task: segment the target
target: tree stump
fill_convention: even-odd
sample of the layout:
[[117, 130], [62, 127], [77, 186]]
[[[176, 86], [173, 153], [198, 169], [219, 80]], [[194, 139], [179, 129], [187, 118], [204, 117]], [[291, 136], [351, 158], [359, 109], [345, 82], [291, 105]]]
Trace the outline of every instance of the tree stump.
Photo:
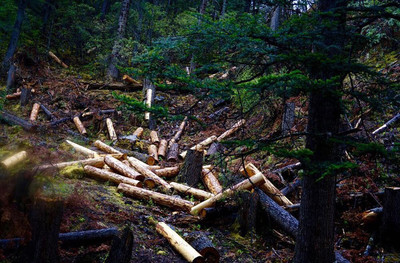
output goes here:
[[205, 262], [212, 263], [218, 263], [220, 258], [220, 255], [210, 239], [204, 233], [199, 231], [194, 231], [196, 232], [189, 233], [185, 238], [191, 246], [195, 249], [204, 257], [205, 261]]
[[123, 231], [122, 232], [121, 236], [118, 236], [114, 237], [111, 248], [109, 254], [109, 255], [105, 263], [129, 263], [131, 259], [132, 254], [133, 242], [134, 242], [133, 238], [133, 234], [129, 227], [125, 227]]
[[56, 198], [39, 197], [35, 201], [35, 203], [32, 209], [31, 216], [32, 239], [28, 247], [29, 262], [36, 263], [55, 263], [60, 261], [58, 247], [59, 230], [63, 213], [63, 201]]
[[257, 193], [253, 193], [246, 191], [239, 194], [241, 195], [239, 196], [240, 200], [239, 201], [241, 205], [240, 206], [238, 217], [238, 221], [240, 226], [240, 231], [239, 231], [241, 236], [244, 236], [255, 229], [257, 214], [257, 210], [259, 199], [259, 197]]
[[399, 248], [400, 244], [400, 187], [387, 187], [385, 190], [385, 195], [384, 199], [383, 212], [381, 232], [381, 239], [384, 244]]
[[178, 180], [185, 183], [190, 186], [195, 186], [200, 180], [202, 171], [203, 161], [203, 151], [201, 151], [193, 150], [189, 149], [183, 165], [178, 175]]
[[168, 162], [176, 162], [178, 159], [178, 155], [179, 147], [178, 143], [172, 143], [168, 152], [167, 159]]

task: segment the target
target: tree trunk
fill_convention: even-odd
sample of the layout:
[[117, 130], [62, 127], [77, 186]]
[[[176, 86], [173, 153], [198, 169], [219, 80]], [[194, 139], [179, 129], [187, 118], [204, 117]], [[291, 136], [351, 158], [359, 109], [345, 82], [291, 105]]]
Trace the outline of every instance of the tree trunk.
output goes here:
[[8, 48], [2, 63], [1, 75], [10, 67], [17, 45], [21, 29], [22, 24], [25, 16], [25, 10], [27, 2], [27, 0], [19, 0], [18, 4], [18, 8], [17, 15], [13, 30], [10, 41], [8, 47]]
[[257, 209], [259, 201], [259, 197], [257, 193], [251, 193], [247, 191], [245, 191], [239, 194], [240, 201], [239, 199], [240, 205], [238, 219], [240, 227], [240, 235], [244, 237], [247, 233], [251, 233], [255, 229], [257, 213]]
[[103, 20], [104, 20], [105, 17], [108, 11], [110, 5], [110, 1], [108, 0], [104, 0], [102, 6], [100, 19]]
[[16, 66], [12, 64], [9, 69], [8, 72], [6, 87], [6, 93], [8, 94], [13, 90], [15, 86], [16, 74]]
[[129, 13], [130, 5], [131, 0], [124, 0], [122, 3], [121, 11], [120, 13], [118, 25], [118, 30], [116, 38], [114, 43], [110, 60], [110, 64], [109, 64], [107, 76], [109, 80], [114, 80], [118, 78], [119, 73], [117, 68], [116, 65], [120, 56], [119, 51], [120, 53], [121, 47], [121, 42], [125, 34], [128, 17]]
[[383, 212], [382, 224], [381, 235], [381, 239], [383, 243], [392, 247], [400, 247], [400, 215], [399, 211], [400, 197], [400, 187], [389, 187], [385, 189], [385, 194]]
[[129, 263], [131, 260], [134, 241], [132, 229], [131, 231], [128, 226], [123, 229], [121, 236], [115, 236], [113, 240], [111, 248], [109, 254], [105, 263]]
[[178, 179], [181, 182], [183, 182], [190, 186], [196, 186], [200, 179], [202, 171], [203, 159], [203, 151], [192, 150], [188, 150], [188, 153], [186, 157], [183, 165], [179, 172]]

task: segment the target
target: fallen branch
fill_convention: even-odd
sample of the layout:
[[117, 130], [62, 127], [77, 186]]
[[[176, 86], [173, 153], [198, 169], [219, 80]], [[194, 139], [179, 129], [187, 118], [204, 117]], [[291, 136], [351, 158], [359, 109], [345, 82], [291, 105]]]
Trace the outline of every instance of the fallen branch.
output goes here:
[[178, 142], [183, 132], [186, 125], [187, 120], [187, 116], [186, 115], [184, 119], [181, 123], [178, 129], [178, 130], [174, 136], [170, 141], [169, 143], [169, 147], [171, 147], [174, 143]]
[[371, 133], [374, 135], [378, 134], [384, 131], [385, 130], [398, 120], [400, 119], [400, 113], [399, 113], [383, 125]]
[[217, 138], [218, 143], [219, 142], [233, 134], [235, 132], [247, 122], [243, 119], [241, 120], [234, 125], [233, 124], [232, 128], [226, 131]]
[[48, 53], [50, 57], [51, 57], [59, 64], [63, 67], [66, 68], [68, 68], [68, 66], [57, 57], [53, 52], [49, 51]]

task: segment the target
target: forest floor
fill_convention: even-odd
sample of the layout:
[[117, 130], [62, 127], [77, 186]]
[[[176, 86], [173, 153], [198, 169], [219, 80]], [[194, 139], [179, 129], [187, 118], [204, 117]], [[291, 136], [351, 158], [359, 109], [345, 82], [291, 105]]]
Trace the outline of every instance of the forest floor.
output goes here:
[[[236, 211], [224, 214], [210, 221], [191, 216], [184, 212], [175, 212], [171, 209], [160, 206], [150, 201], [139, 201], [117, 192], [116, 186], [86, 177], [82, 168], [76, 166], [73, 170], [64, 169], [55, 174], [40, 175], [33, 173], [6, 179], [1, 184], [0, 207], [0, 239], [19, 237], [29, 237], [28, 210], [32, 193], [37, 184], [20, 182], [32, 182], [36, 178], [45, 178], [44, 183], [52, 190], [66, 199], [60, 232], [64, 232], [130, 226], [134, 235], [134, 248], [131, 262], [186, 262], [155, 229], [149, 222], [149, 218], [170, 223], [181, 236], [194, 231], [202, 231], [213, 241], [221, 256], [221, 262], [289, 262], [293, 254], [295, 241], [275, 226], [270, 225], [262, 212], [257, 213], [257, 224], [254, 230], [241, 237]], [[362, 220], [363, 211], [380, 205], [381, 197], [376, 195], [388, 181], [381, 181], [374, 172], [376, 163], [368, 162], [361, 165], [360, 174], [341, 181], [337, 191], [336, 240], [337, 249], [352, 262], [399, 262], [396, 254], [377, 247], [370, 256], [362, 256], [370, 237], [377, 229], [376, 223], [365, 225]], [[7, 100], [4, 109], [28, 120], [33, 102], [40, 102], [50, 109], [57, 119], [89, 111], [118, 108], [122, 104], [106, 89], [86, 90], [86, 85], [81, 83], [79, 77], [45, 65], [38, 70], [34, 67], [24, 68], [20, 77], [36, 91], [30, 103], [24, 107], [19, 106], [19, 101]], [[47, 164], [86, 158], [71, 149], [64, 141], [68, 139], [88, 147], [97, 139], [109, 142], [107, 130], [101, 118], [90, 118], [82, 120], [88, 132], [87, 139], [79, 135], [72, 121], [63, 123], [53, 128], [46, 126], [34, 132], [28, 132], [17, 126], [2, 125], [0, 132], [0, 159], [20, 150], [26, 150], [30, 158], [22, 165]], [[190, 120], [178, 145], [183, 150], [212, 135], [218, 135], [228, 129], [237, 121], [238, 109], [231, 103], [215, 107], [216, 99], [207, 99], [200, 102], [191, 94], [180, 94], [176, 92], [157, 92], [157, 104], [167, 106], [171, 112], [184, 112], [196, 117], [198, 121]], [[99, 245], [60, 249], [62, 262], [103, 262], [110, 248], [110, 242]], [[109, 115], [112, 119], [118, 135], [131, 135], [138, 126], [146, 127], [142, 117], [123, 111], [118, 114]], [[280, 159], [261, 152], [246, 158], [246, 162], [252, 161], [263, 173], [296, 162], [292, 159]], [[238, 171], [243, 160], [236, 157], [224, 158], [229, 172], [221, 173], [220, 178], [224, 189], [243, 179]], [[260, 113], [252, 115], [247, 121], [246, 127], [229, 138], [256, 137], [264, 117]], [[181, 121], [156, 120], [156, 128], [160, 138], [171, 139]], [[0, 262], [11, 262], [18, 251], [0, 251]], [[260, 134], [264, 137], [280, 125], [280, 114], [267, 130], [263, 129]], [[130, 150], [141, 147], [122, 139], [116, 146]], [[279, 189], [285, 186], [278, 175], [269, 178]], [[230, 109], [218, 117], [209, 118], [210, 114], [226, 106]], [[299, 203], [300, 189], [288, 196], [293, 203]], [[141, 99], [142, 91], [127, 92], [115, 91]], [[300, 99], [294, 99], [298, 112], [305, 112], [305, 108]], [[217, 205], [241, 203], [236, 196]], [[37, 123], [49, 123], [44, 114], [40, 113]], [[305, 127], [304, 118], [298, 118], [295, 123], [299, 127]], [[284, 178], [286, 182], [291, 182], [296, 175], [291, 174]], [[150, 130], [145, 128], [143, 139], [148, 139]], [[159, 165], [167, 167], [174, 164], [161, 161]], [[397, 178], [389, 179], [391, 184], [399, 182]], [[17, 192], [25, 197], [14, 199]], [[371, 121], [371, 128], [380, 126]], [[220, 158], [212, 162], [222, 162]]]

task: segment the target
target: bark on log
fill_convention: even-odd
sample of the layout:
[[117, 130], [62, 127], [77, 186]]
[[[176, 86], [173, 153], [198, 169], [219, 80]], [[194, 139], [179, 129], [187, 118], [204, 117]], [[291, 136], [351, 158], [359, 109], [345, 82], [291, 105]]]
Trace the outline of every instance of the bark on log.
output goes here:
[[167, 141], [164, 139], [163, 138], [160, 142], [158, 150], [158, 156], [164, 158], [166, 157], [167, 149]]
[[210, 169], [204, 169], [203, 167], [202, 172], [202, 177], [201, 177], [204, 184], [210, 191], [211, 193], [215, 195], [221, 193], [222, 191], [223, 190], [221, 185], [216, 177], [212, 172]]
[[154, 173], [159, 176], [169, 178], [174, 177], [179, 174], [179, 172], [180, 168], [177, 166], [175, 167], [168, 167], [160, 169], [155, 170]]
[[96, 152], [87, 148], [72, 142], [68, 140], [65, 141], [72, 146], [75, 150], [75, 151], [80, 152], [88, 156], [89, 157], [94, 158], [99, 157], [99, 154]]
[[106, 123], [109, 135], [110, 140], [115, 141], [118, 139], [117, 135], [114, 128], [112, 121], [110, 118], [106, 118]]
[[31, 96], [31, 92], [32, 92], [31, 88], [26, 87], [22, 87], [21, 90], [20, 100], [20, 104], [23, 108], [23, 106], [27, 105], [30, 100]]
[[57, 57], [53, 52], [49, 51], [48, 53], [50, 57], [51, 57], [59, 64], [64, 68], [68, 68], [68, 66]]
[[[263, 191], [279, 204], [283, 206], [287, 206], [292, 205], [294, 204], [288, 199], [266, 178], [265, 179], [265, 183], [259, 187], [263, 190]], [[248, 176], [250, 177], [256, 174], [260, 173], [260, 172], [252, 163], [248, 163], [243, 170], [243, 168], [242, 167], [241, 172], [244, 176]]]
[[383, 207], [382, 223], [381, 232], [381, 239], [383, 243], [391, 246], [398, 247], [400, 246], [400, 215], [399, 210], [400, 210], [399, 206], [400, 202], [400, 187], [385, 187], [385, 193]]
[[172, 145], [171, 145], [169, 150], [168, 153], [167, 161], [170, 162], [177, 162], [178, 158], [178, 155], [179, 147], [178, 143], [172, 143]]
[[149, 169], [141, 165], [138, 161], [140, 162], [140, 161], [132, 157], [128, 157], [128, 159], [132, 166], [140, 173], [149, 178], [154, 180], [156, 184], [159, 184], [164, 190], [164, 191], [168, 192], [170, 191], [172, 187], [164, 180], [158, 176]]
[[140, 138], [142, 136], [144, 129], [142, 127], [138, 127], [133, 134], [134, 135], [138, 138]]
[[97, 168], [92, 166], [87, 165], [84, 167], [84, 171], [89, 175], [97, 179], [99, 178], [103, 180], [110, 181], [117, 184], [122, 183], [123, 183], [138, 187], [142, 187], [144, 185], [140, 181], [127, 177], [102, 169]]
[[178, 142], [183, 132], [186, 125], [187, 120], [187, 116], [185, 116], [184, 120], [183, 120], [178, 129], [178, 130], [172, 139], [170, 140], [169, 144], [169, 148], [171, 148], [171, 147], [174, 143]]
[[122, 236], [115, 236], [113, 240], [111, 248], [109, 254], [105, 263], [129, 263], [131, 260], [133, 246], [134, 240], [132, 230], [129, 229], [129, 227], [125, 227], [121, 235]]
[[40, 109], [40, 105], [38, 103], [34, 103], [32, 108], [29, 120], [32, 122], [35, 122], [38, 116], [39, 110]]
[[173, 188], [179, 192], [190, 195], [192, 195], [197, 198], [201, 200], [205, 200], [210, 198], [214, 196], [213, 194], [200, 189], [195, 188], [185, 185], [173, 182], [170, 183], [170, 184]]
[[173, 230], [166, 224], [163, 222], [159, 222], [156, 226], [156, 231], [167, 239], [170, 244], [185, 258], [188, 262], [197, 263], [205, 262], [204, 259], [201, 254], [200, 254], [181, 237]]
[[107, 153], [114, 154], [123, 154], [123, 153], [104, 143], [99, 140], [96, 140], [93, 144], [94, 146], [103, 151]]
[[201, 175], [202, 171], [203, 161], [203, 152], [201, 151], [193, 150], [189, 150], [187, 155], [178, 175], [178, 181], [183, 182], [190, 186], [195, 186], [200, 180]]
[[294, 102], [290, 102], [285, 104], [284, 114], [282, 118], [282, 132], [285, 137], [290, 131], [293, 126], [294, 122], [295, 112], [295, 104]]
[[243, 119], [242, 119], [234, 125], [233, 124], [232, 128], [226, 131], [217, 138], [217, 141], [220, 142], [227, 137], [228, 137], [234, 133], [241, 127], [245, 124], [246, 121]]
[[[217, 137], [213, 135], [213, 136], [210, 137], [197, 144], [196, 145], [191, 147], [190, 150], [204, 151], [206, 146], [207, 146], [212, 143], [216, 140], [217, 140]], [[187, 151], [185, 151], [180, 154], [179, 155], [180, 158], [183, 159], [186, 157]]]
[[69, 166], [78, 164], [83, 166], [88, 165], [100, 168], [104, 166], [104, 157], [99, 157], [97, 158], [93, 158], [75, 161], [66, 162], [56, 163], [57, 164], [42, 165], [37, 168], [39, 171], [51, 168], [56, 168], [61, 169]]
[[144, 179], [144, 176], [140, 173], [134, 169], [126, 165], [117, 159], [110, 156], [106, 156], [104, 159], [105, 163], [109, 166], [123, 175], [130, 178], [141, 181]]
[[220, 258], [220, 255], [218, 251], [215, 247], [211, 240], [207, 237], [207, 235], [202, 232], [198, 231], [194, 231], [196, 232], [189, 233], [186, 237], [186, 239], [190, 245], [204, 257], [205, 261], [205, 262], [214, 263], [218, 263]]
[[183, 210], [188, 212], [194, 205], [194, 203], [183, 199], [164, 194], [148, 190], [133, 186], [121, 183], [118, 187], [118, 191], [119, 190], [128, 195], [140, 199], [147, 200], [151, 200], [155, 203], [175, 209]]
[[75, 116], [73, 119], [73, 121], [75, 124], [77, 128], [80, 133], [80, 134], [85, 135], [87, 134], [87, 132], [83, 124], [78, 116]]
[[400, 120], [400, 113], [397, 114], [397, 115], [392, 118], [392, 119], [385, 123], [385, 124], [374, 131], [371, 133], [374, 135], [378, 134], [384, 131], [385, 130], [398, 120]]
[[107, 241], [118, 235], [118, 229], [116, 228], [109, 228], [105, 229], [93, 230], [80, 231], [64, 233], [60, 233], [59, 236], [59, 241], [61, 241], [63, 246], [79, 246], [96, 243], [102, 243]]
[[21, 126], [24, 130], [29, 131], [34, 131], [37, 127], [37, 125], [31, 123], [12, 114], [5, 111], [2, 111], [0, 117], [2, 118], [9, 123]]
[[213, 206], [217, 201], [225, 197], [227, 197], [233, 195], [235, 191], [244, 190], [248, 190], [256, 186], [264, 183], [264, 176], [260, 173], [259, 173], [247, 179], [246, 179], [230, 188], [218, 194], [213, 197], [202, 202], [193, 207], [190, 212], [193, 215], [198, 215], [201, 210], [205, 208]]
[[158, 145], [159, 145], [160, 141], [158, 136], [157, 131], [151, 131], [150, 134], [150, 138], [152, 143]]
[[42, 104], [40, 104], [40, 106], [43, 111], [46, 115], [49, 120], [53, 120], [55, 118], [53, 114]]
[[157, 146], [153, 144], [148, 147], [148, 151], [149, 157], [147, 161], [147, 164], [152, 165], [153, 165], [157, 163], [158, 163], [158, 157]]
[[2, 161], [0, 167], [3, 169], [9, 169], [19, 163], [25, 160], [26, 160], [27, 156], [27, 152], [25, 151], [21, 151], [9, 157]]

